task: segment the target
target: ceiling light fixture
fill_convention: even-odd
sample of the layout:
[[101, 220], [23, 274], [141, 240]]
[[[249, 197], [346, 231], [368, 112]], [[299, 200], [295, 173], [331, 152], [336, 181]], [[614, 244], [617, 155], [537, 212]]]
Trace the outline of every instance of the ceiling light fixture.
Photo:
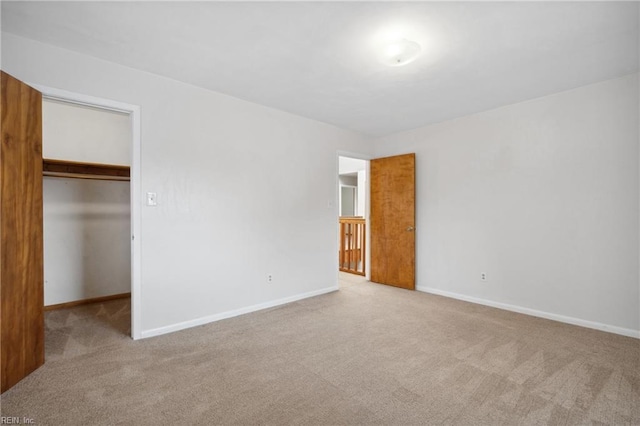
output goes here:
[[381, 61], [385, 64], [391, 66], [403, 66], [415, 60], [421, 52], [421, 46], [417, 42], [405, 39], [388, 42], [382, 49]]

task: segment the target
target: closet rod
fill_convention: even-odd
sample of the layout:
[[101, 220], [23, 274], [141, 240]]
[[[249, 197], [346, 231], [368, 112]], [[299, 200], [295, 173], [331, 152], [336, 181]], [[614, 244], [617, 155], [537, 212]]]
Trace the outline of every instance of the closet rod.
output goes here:
[[43, 159], [43, 176], [73, 178], [86, 179], [105, 180], [130, 181], [130, 167], [128, 166], [93, 163], [85, 163], [63, 160]]
[[53, 172], [43, 171], [43, 176], [50, 177], [71, 178], [78, 179], [97, 180], [120, 181], [130, 181], [130, 177], [120, 176], [93, 175], [87, 174], [70, 173], [60, 172]]

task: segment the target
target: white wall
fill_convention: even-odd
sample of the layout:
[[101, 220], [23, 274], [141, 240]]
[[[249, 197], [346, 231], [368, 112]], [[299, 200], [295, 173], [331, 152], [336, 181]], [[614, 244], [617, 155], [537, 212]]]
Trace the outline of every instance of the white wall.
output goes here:
[[131, 124], [128, 114], [45, 99], [43, 103], [42, 115], [43, 125], [43, 158], [73, 161], [123, 165], [131, 165]]
[[44, 247], [45, 305], [49, 305], [97, 297], [130, 292], [131, 286], [130, 257], [130, 203], [129, 182], [101, 181], [46, 177], [43, 182], [44, 226]]
[[[130, 194], [128, 182], [101, 181], [47, 177], [43, 183], [45, 305], [49, 305], [130, 292], [131, 288], [130, 223]], [[130, 165], [131, 127], [128, 115], [124, 114], [44, 99], [43, 104], [43, 156], [47, 158], [86, 162]]]
[[358, 182], [357, 180], [357, 176], [341, 175], [339, 175], [339, 181], [340, 185], [353, 186], [357, 186]]
[[[376, 156], [415, 152], [417, 163], [417, 288], [509, 308], [635, 335], [640, 328], [639, 281], [639, 113], [638, 78], [637, 74], [379, 139], [376, 143]], [[479, 281], [481, 271], [489, 274], [486, 282]]]
[[357, 188], [348, 186], [341, 185], [340, 190], [340, 217], [349, 216], [356, 216], [356, 206]]
[[338, 160], [339, 164], [338, 169], [339, 167], [339, 174], [348, 174], [355, 173], [362, 170], [366, 170], [366, 161], [358, 158], [354, 158], [342, 156], [339, 156]]
[[[371, 148], [363, 137], [351, 132], [151, 74], [7, 34], [2, 35], [2, 64], [7, 72], [24, 81], [141, 106], [142, 128], [142, 191], [158, 192], [159, 206], [143, 208], [140, 240], [142, 256], [142, 336], [166, 332], [287, 300], [337, 288], [336, 194], [336, 151], [367, 152]], [[267, 283], [267, 273], [273, 274], [273, 282]]]
[[[366, 175], [367, 161], [362, 159], [340, 156], [339, 157], [339, 179], [340, 185], [349, 185], [357, 187], [357, 195], [356, 216], [366, 216], [366, 194], [367, 190], [366, 181]], [[349, 180], [350, 176], [342, 176], [345, 174], [351, 174], [354, 173], [358, 174]]]

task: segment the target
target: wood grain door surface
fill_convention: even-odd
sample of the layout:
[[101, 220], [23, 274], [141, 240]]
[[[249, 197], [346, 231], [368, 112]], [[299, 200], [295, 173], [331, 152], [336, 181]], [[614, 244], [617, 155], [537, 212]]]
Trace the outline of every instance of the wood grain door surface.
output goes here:
[[371, 273], [371, 281], [412, 290], [415, 288], [415, 154], [408, 154], [371, 160], [370, 165], [370, 184], [371, 198], [370, 203]]
[[43, 228], [42, 181], [42, 97], [41, 93], [1, 71], [0, 196], [0, 313], [1, 392], [7, 390], [44, 363]]

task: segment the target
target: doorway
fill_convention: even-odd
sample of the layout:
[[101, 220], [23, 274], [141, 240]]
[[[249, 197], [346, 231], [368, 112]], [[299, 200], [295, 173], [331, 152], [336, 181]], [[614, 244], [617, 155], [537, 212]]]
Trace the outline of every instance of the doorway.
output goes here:
[[[131, 314], [130, 302], [131, 288], [130, 213], [131, 209], [130, 190], [131, 126], [129, 114], [45, 98], [42, 102], [43, 162], [44, 293], [46, 342], [46, 358], [51, 359], [84, 353], [96, 346], [103, 346], [124, 335], [130, 336]], [[100, 339], [75, 339], [71, 337], [90, 333], [91, 328], [99, 331]]]
[[[82, 246], [81, 252], [91, 258], [76, 259], [62, 268], [58, 265], [54, 269], [46, 267], [55, 259], [54, 248], [64, 246], [64, 242], [55, 239], [61, 228], [45, 230], [45, 239], [51, 239], [50, 248], [45, 243], [45, 305], [73, 303], [71, 299], [97, 301], [123, 297], [130, 294], [130, 308], [127, 303], [128, 326], [126, 332], [134, 339], [141, 338], [140, 321], [140, 244], [138, 236], [140, 225], [140, 206], [136, 200], [140, 200], [140, 108], [137, 106], [36, 85], [32, 85], [43, 94], [43, 152], [45, 158], [53, 152], [72, 174], [80, 173], [87, 180], [71, 176], [45, 177], [45, 202], [50, 201], [49, 210], [45, 204], [45, 228], [48, 220], [62, 220], [65, 214], [80, 215], [84, 222], [75, 224], [66, 223], [66, 227], [75, 226], [76, 250], [78, 245]], [[100, 126], [108, 122], [120, 122], [119, 136], [127, 139], [119, 150], [112, 146], [92, 147], [86, 139], [81, 147], [69, 140], [54, 147], [47, 143], [47, 110], [80, 111], [80, 116], [100, 115], [103, 122], [76, 121], [72, 126]], [[75, 279], [65, 283], [66, 289], [49, 282], [48, 277], [56, 281], [65, 268], [75, 273]], [[55, 205], [56, 194], [71, 197], [71, 202], [60, 212], [61, 205]], [[56, 137], [71, 136], [50, 123], [50, 132], [57, 133]], [[88, 287], [81, 288], [77, 285], [82, 281], [90, 283]], [[52, 170], [60, 170], [54, 158]], [[108, 131], [101, 127], [97, 132], [104, 133]], [[126, 129], [121, 128], [123, 119], [126, 123]], [[109, 232], [107, 225], [118, 232]], [[117, 283], [109, 288], [109, 281]], [[93, 130], [84, 128], [80, 133]], [[115, 264], [117, 271], [112, 271]]]
[[[344, 272], [360, 275], [373, 282], [413, 290], [415, 289], [415, 154], [412, 153], [366, 160], [364, 156], [338, 153], [338, 186], [337, 190], [339, 206], [338, 231], [339, 253], [339, 284], [343, 283], [347, 277]], [[357, 197], [364, 197], [364, 208], [356, 208], [354, 214], [364, 216], [346, 217], [342, 213], [349, 213], [354, 193], [350, 188], [356, 185], [354, 204], [358, 204]], [[359, 168], [365, 170], [364, 186], [353, 182], [353, 162], [360, 163]], [[363, 231], [354, 227], [353, 222], [360, 222], [364, 227]], [[360, 268], [360, 261], [365, 265]]]
[[338, 155], [338, 240], [339, 246], [338, 259], [341, 283], [354, 281], [353, 275], [366, 277], [368, 269], [367, 262], [368, 253], [367, 249], [368, 191], [368, 160], [346, 155]]

